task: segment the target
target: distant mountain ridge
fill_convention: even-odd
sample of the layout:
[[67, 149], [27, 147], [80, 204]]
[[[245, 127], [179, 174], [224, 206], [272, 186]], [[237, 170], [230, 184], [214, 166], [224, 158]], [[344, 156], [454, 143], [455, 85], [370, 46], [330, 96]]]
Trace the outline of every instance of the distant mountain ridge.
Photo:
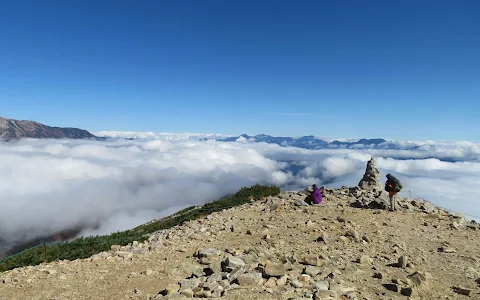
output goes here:
[[34, 121], [7, 119], [0, 116], [0, 140], [11, 140], [25, 138], [34, 138], [43, 139], [41, 138], [60, 139], [64, 138], [71, 139], [102, 139], [85, 130], [76, 128], [51, 127]]
[[[356, 141], [340, 141], [336, 140], [329, 142], [323, 139], [317, 138], [312, 135], [295, 138], [293, 137], [279, 137], [262, 134], [251, 136], [247, 134], [241, 134], [243, 135], [231, 137], [215, 139], [216, 141], [229, 142], [237, 142], [241, 141], [248, 142], [262, 142], [271, 144], [275, 144], [286, 147], [296, 147], [314, 150], [332, 148], [366, 148], [370, 147], [378, 149], [384, 148], [387, 149], [394, 149], [399, 147], [398, 145], [381, 138], [369, 139], [362, 138]], [[207, 137], [201, 140], [208, 140]], [[415, 149], [417, 146], [413, 146]]]

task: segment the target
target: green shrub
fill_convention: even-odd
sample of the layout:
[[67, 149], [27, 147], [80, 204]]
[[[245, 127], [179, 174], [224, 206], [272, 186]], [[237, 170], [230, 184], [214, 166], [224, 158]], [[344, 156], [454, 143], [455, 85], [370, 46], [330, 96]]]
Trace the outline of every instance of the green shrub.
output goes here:
[[222, 198], [199, 207], [192, 206], [184, 209], [170, 216], [157, 221], [151, 222], [126, 231], [114, 233], [104, 236], [98, 236], [82, 237], [70, 242], [53, 244], [40, 245], [0, 261], [0, 272], [24, 266], [37, 265], [44, 262], [45, 249], [48, 262], [59, 260], [72, 260], [86, 258], [101, 252], [110, 250], [112, 245], [128, 245], [134, 241], [143, 242], [148, 238], [148, 235], [158, 230], [167, 229], [190, 220], [194, 220], [212, 213], [244, 204], [250, 202], [249, 197], [253, 196], [257, 200], [263, 197], [279, 195], [280, 189], [275, 186], [265, 186], [257, 184], [251, 187], [245, 187], [239, 190], [236, 194]]

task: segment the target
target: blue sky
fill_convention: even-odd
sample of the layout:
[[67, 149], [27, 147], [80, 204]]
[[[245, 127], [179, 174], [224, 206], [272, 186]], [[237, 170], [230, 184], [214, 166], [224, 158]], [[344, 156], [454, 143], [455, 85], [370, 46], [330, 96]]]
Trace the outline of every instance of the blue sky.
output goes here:
[[92, 131], [121, 130], [168, 132], [210, 132], [232, 134], [313, 135], [342, 138], [380, 137], [396, 139], [437, 140], [480, 140], [480, 2], [475, 0], [455, 1], [223, 1], [214, 0], [204, 1], [35, 1], [0, 1], [0, 115], [11, 118], [35, 120], [48, 125], [79, 127]]

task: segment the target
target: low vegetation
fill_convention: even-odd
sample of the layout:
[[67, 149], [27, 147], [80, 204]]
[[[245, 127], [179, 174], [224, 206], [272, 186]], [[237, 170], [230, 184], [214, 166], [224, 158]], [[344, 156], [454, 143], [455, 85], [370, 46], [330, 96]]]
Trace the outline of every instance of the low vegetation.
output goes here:
[[24, 266], [38, 265], [46, 260], [48, 262], [60, 260], [72, 260], [86, 258], [101, 252], [110, 250], [112, 245], [126, 245], [135, 241], [141, 242], [148, 238], [150, 234], [156, 231], [169, 228], [190, 220], [197, 219], [208, 214], [241, 205], [249, 202], [251, 198], [258, 200], [263, 197], [279, 195], [280, 191], [279, 187], [273, 186], [256, 185], [251, 187], [244, 187], [235, 194], [206, 204], [202, 206], [193, 206], [182, 210], [170, 216], [157, 221], [151, 222], [126, 231], [114, 233], [106, 236], [93, 236], [80, 238], [70, 242], [62, 243], [41, 245], [35, 248], [25, 251], [0, 262], [0, 272]]

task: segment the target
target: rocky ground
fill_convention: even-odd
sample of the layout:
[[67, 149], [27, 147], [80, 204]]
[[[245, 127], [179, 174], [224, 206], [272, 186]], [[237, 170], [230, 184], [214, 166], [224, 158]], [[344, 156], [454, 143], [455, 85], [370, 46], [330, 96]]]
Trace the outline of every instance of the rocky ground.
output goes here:
[[399, 201], [399, 209], [393, 212], [383, 209], [387, 202], [385, 193], [362, 185], [362, 188], [324, 189], [326, 205], [302, 206], [305, 192], [283, 192], [277, 197], [269, 197], [153, 234], [147, 242], [123, 246], [112, 246], [112, 250], [86, 259], [71, 261], [60, 261], [33, 267], [20, 268], [0, 274], [0, 299], [175, 299], [215, 297], [223, 299], [460, 299], [480, 299], [480, 231], [477, 224], [467, 221], [460, 215], [451, 215], [427, 202], [404, 198]]

